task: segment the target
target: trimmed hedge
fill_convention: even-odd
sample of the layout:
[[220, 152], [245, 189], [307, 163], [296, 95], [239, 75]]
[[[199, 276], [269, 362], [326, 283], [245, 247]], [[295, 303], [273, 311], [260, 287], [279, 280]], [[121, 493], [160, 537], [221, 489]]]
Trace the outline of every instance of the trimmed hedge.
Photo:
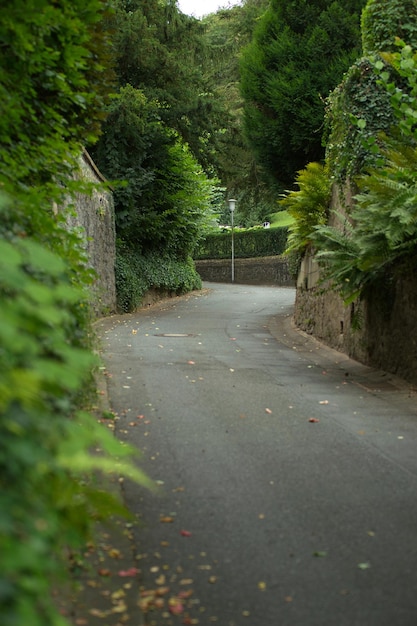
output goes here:
[[[237, 230], [234, 231], [234, 254], [235, 258], [249, 258], [280, 255], [284, 252], [287, 242], [288, 228], [259, 229], [245, 231]], [[194, 259], [222, 259], [229, 258], [231, 254], [232, 234], [230, 230], [223, 232], [209, 234], [199, 245], [194, 252]]]

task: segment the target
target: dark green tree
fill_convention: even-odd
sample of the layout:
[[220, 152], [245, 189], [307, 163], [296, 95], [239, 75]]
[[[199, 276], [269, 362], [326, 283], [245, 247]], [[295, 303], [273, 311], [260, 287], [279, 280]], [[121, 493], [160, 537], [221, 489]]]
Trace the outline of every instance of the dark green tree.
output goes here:
[[260, 20], [252, 41], [243, 53], [241, 63], [241, 86], [245, 104], [244, 124], [248, 140], [257, 158], [275, 185], [291, 185], [296, 172], [304, 167], [310, 161], [321, 161], [324, 156], [322, 141], [324, 108], [326, 98], [358, 55], [360, 44], [360, 12], [365, 0], [351, 0], [342, 3], [335, 0], [272, 0], [269, 8]]
[[[256, 23], [269, 4], [269, 0], [247, 0], [241, 5], [219, 11], [205, 18], [204, 23], [206, 28], [205, 37], [207, 52], [204, 70], [212, 83], [217, 103], [224, 111], [222, 116], [217, 117], [214, 124], [216, 135], [216, 159], [215, 163], [219, 177], [228, 194], [238, 199], [236, 218], [240, 224], [248, 226], [264, 222], [272, 212], [276, 212], [276, 197], [265, 183], [264, 178], [243, 133], [243, 101], [240, 91], [239, 57], [243, 48], [250, 42]], [[227, 206], [221, 223], [227, 222], [230, 216]]]
[[149, 0], [145, 3], [138, 0], [117, 0], [115, 16], [110, 26], [114, 33], [113, 44], [116, 71], [120, 87], [129, 84], [143, 92], [149, 100], [154, 100], [160, 103], [160, 116], [167, 126], [176, 130], [190, 147], [193, 153], [208, 172], [212, 168], [215, 157], [215, 132], [213, 132], [213, 119], [222, 114], [211, 85], [203, 71], [206, 48], [204, 37], [205, 27], [201, 22], [180, 12], [175, 0], [166, 0], [162, 2], [155, 0]]
[[211, 183], [187, 146], [173, 129], [168, 128], [159, 118], [160, 109], [155, 101], [149, 102], [142, 92], [127, 84], [113, 100], [108, 117], [103, 127], [103, 137], [96, 150], [96, 156], [102, 170], [110, 178], [126, 181], [124, 185], [116, 187], [115, 194], [116, 222], [118, 236], [139, 254], [159, 253], [186, 260], [191, 253], [198, 239], [203, 233], [204, 225], [210, 214]]

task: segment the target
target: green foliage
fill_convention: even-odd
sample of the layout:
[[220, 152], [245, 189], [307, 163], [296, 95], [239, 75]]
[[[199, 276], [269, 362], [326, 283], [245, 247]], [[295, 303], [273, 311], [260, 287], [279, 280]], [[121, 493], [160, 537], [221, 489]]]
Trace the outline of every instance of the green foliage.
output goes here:
[[243, 52], [241, 64], [241, 86], [245, 104], [245, 128], [248, 139], [257, 159], [263, 166], [273, 184], [283, 183], [288, 186], [292, 183], [294, 175], [310, 161], [321, 161], [324, 155], [321, 139], [325, 98], [340, 80], [357, 55], [360, 43], [359, 12], [365, 2], [317, 2], [272, 0], [270, 7], [260, 19], [251, 43]]
[[59, 6], [46, 0], [36, 0], [29, 4], [23, 0], [5, 0], [0, 7], [0, 133], [0, 173], [7, 191], [9, 183], [13, 186], [17, 180], [30, 184], [44, 183], [51, 179], [51, 174], [63, 170], [62, 164], [72, 152], [79, 152], [78, 142], [80, 137], [93, 139], [97, 131], [97, 120], [101, 118], [102, 96], [108, 78], [104, 72], [96, 49], [104, 44], [104, 37], [101, 33], [98, 23], [107, 6], [99, 0], [64, 2]]
[[118, 303], [119, 309], [124, 312], [132, 312], [142, 305], [144, 295], [151, 289], [156, 289], [161, 293], [165, 292], [178, 295], [201, 288], [201, 279], [196, 271], [192, 258], [182, 259], [171, 257], [166, 253], [162, 254], [151, 253], [143, 256], [136, 250], [130, 249], [125, 246], [120, 246], [118, 252], [116, 263], [116, 280]]
[[415, 0], [369, 0], [363, 12], [361, 25], [362, 29], [362, 43], [364, 55], [370, 55], [376, 52], [386, 52], [394, 50], [395, 43], [395, 39], [399, 38], [414, 46], [417, 41], [417, 6]]
[[208, 179], [186, 145], [180, 139], [176, 132], [167, 128], [159, 118], [159, 110], [157, 102], [149, 102], [143, 93], [127, 84], [113, 99], [104, 128], [103, 136], [93, 153], [102, 172], [110, 179], [123, 180], [127, 183], [116, 188], [114, 195], [118, 236], [125, 241], [135, 245], [136, 249], [142, 254], [158, 251], [187, 258], [211, 217], [211, 204], [214, 181]]
[[362, 58], [353, 64], [345, 76], [344, 81], [329, 95], [325, 121], [327, 130], [326, 143], [326, 164], [332, 177], [336, 182], [341, 183], [348, 179], [352, 179], [366, 167], [377, 162], [379, 151], [377, 133], [382, 130], [389, 130], [394, 120], [389, 96], [384, 88], [380, 86], [372, 63], [369, 59]]
[[[103, 171], [113, 178], [127, 178], [128, 185], [115, 194], [118, 233], [128, 241], [132, 241], [144, 252], [160, 248], [186, 257], [200, 235], [209, 216], [212, 186], [185, 144], [183, 144], [175, 132], [169, 129], [159, 120], [155, 103], [148, 103], [142, 94], [127, 85], [115, 100], [106, 125]], [[116, 150], [106, 149], [111, 147], [116, 143]]]
[[[211, 86], [217, 105], [217, 111], [213, 110], [210, 115], [214, 124], [212, 135], [215, 140], [214, 166], [219, 177], [231, 196], [238, 200], [238, 222], [247, 228], [265, 221], [270, 212], [275, 210], [275, 195], [265, 181], [261, 171], [261, 165], [256, 163], [243, 133], [243, 102], [240, 92], [240, 82], [239, 59], [242, 49], [249, 43], [258, 20], [269, 4], [268, 0], [247, 0], [242, 5], [232, 7], [210, 15], [204, 21], [205, 28], [204, 39], [206, 50], [206, 56], [203, 67]], [[222, 216], [221, 223], [228, 223]], [[223, 112], [219, 116], [219, 109]]]
[[[329, 97], [326, 112], [326, 160], [331, 176], [337, 181], [343, 183], [346, 179], [354, 177], [365, 169], [378, 164], [380, 140], [377, 134], [381, 131], [388, 132], [394, 121], [390, 97], [388, 91], [378, 82], [378, 74], [375, 70], [375, 54], [380, 66], [381, 54], [395, 50], [397, 39], [403, 37], [406, 43], [414, 47], [417, 45], [417, 6], [415, 0], [370, 0], [364, 10], [362, 20], [362, 31], [363, 47], [365, 56], [352, 65], [342, 82]], [[400, 76], [392, 66], [386, 65], [384, 70], [390, 73], [391, 80], [402, 87]]]
[[[1, 625], [61, 626], [65, 623], [53, 603], [50, 587], [57, 584], [67, 572], [66, 553], [85, 544], [93, 522], [121, 509], [119, 503], [87, 482], [85, 473], [95, 468], [147, 482], [129, 460], [132, 450], [118, 443], [108, 430], [98, 425], [93, 417], [82, 412], [88, 389], [93, 389], [93, 373], [98, 361], [92, 354], [91, 314], [88, 288], [95, 276], [89, 270], [79, 235], [63, 229], [64, 217], [54, 216], [51, 207], [78, 190], [72, 176], [83, 140], [96, 137], [102, 112], [101, 81], [105, 87], [107, 79], [102, 70], [104, 37], [99, 23], [107, 5], [99, 1], [55, 0], [5, 0], [0, 7], [0, 230], [0, 606]], [[101, 456], [90, 453], [98, 447], [102, 450]]]
[[117, 0], [115, 17], [109, 28], [114, 34], [112, 38], [117, 76], [120, 86], [131, 85], [145, 94], [149, 101], [158, 101], [161, 120], [170, 128], [174, 129], [189, 146], [193, 154], [208, 172], [212, 171], [215, 154], [217, 117], [223, 118], [220, 126], [226, 126], [226, 118], [215, 94], [211, 77], [203, 72], [206, 55], [206, 47], [204, 39], [204, 27], [199, 21], [180, 12], [174, 1], [148, 0], [144, 2], [140, 0]]
[[286, 196], [279, 202], [295, 220], [289, 227], [287, 253], [292, 251], [303, 253], [311, 243], [311, 236], [315, 226], [326, 223], [331, 195], [331, 183], [326, 168], [319, 163], [309, 163], [305, 169], [298, 172], [295, 183], [300, 188], [296, 191], [288, 191]]
[[274, 213], [270, 216], [271, 220], [271, 228], [282, 227], [288, 227], [294, 223], [294, 218], [289, 214], [287, 210], [281, 210]]
[[[266, 229], [259, 227], [246, 230], [234, 229], [234, 254], [236, 258], [244, 258], [279, 255], [283, 253], [286, 247], [287, 235], [287, 228]], [[218, 259], [229, 258], [231, 254], [231, 240], [232, 234], [230, 230], [223, 231], [225, 232], [211, 233], [199, 244], [194, 253], [194, 259]]]
[[[87, 348], [90, 344], [88, 294], [84, 287], [90, 280], [89, 272], [23, 233], [5, 229], [5, 224], [14, 224], [20, 228], [11, 200], [1, 196], [2, 240], [0, 244], [0, 289], [2, 305], [0, 328], [1, 361], [0, 370], [0, 562], [0, 612], [4, 626], [25, 623], [41, 626], [63, 624], [52, 602], [49, 586], [66, 574], [66, 550], [79, 548], [87, 539], [92, 520], [104, 517], [116, 509], [108, 500], [103, 508], [96, 492], [85, 484], [85, 471], [98, 467], [108, 472], [126, 473], [137, 479], [143, 479], [140, 473], [122, 460], [133, 452], [120, 444], [90, 416], [77, 410], [88, 386], [92, 386], [92, 372], [98, 361]], [[44, 212], [44, 235], [52, 225], [44, 206], [22, 204], [21, 208], [34, 213]], [[90, 457], [90, 450], [98, 446], [103, 450], [103, 457]], [[55, 227], [55, 238], [65, 240], [65, 233]], [[81, 246], [79, 241], [72, 255], [81, 257]]]
[[[318, 228], [314, 240], [319, 249], [318, 258], [324, 267], [326, 276], [341, 292], [346, 301], [351, 301], [361, 294], [367, 286], [373, 284], [395, 263], [402, 258], [415, 255], [417, 244], [417, 153], [416, 145], [417, 133], [417, 55], [410, 47], [402, 43], [401, 52], [384, 56], [407, 83], [404, 89], [391, 81], [391, 72], [382, 71], [379, 82], [389, 95], [396, 122], [389, 134], [381, 133], [379, 137], [381, 145], [380, 156], [382, 165], [371, 169], [357, 180], [360, 192], [355, 198], [355, 203], [350, 219], [343, 218], [343, 228], [325, 227]], [[375, 65], [376, 73], [384, 69], [383, 62], [377, 61]]]

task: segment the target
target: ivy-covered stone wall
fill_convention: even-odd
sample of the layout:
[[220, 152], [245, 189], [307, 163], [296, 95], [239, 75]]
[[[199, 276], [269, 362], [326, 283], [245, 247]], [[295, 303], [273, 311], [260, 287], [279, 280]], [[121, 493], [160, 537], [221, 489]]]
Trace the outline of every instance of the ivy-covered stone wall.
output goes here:
[[[95, 190], [90, 194], [75, 194], [75, 207], [66, 220], [70, 227], [80, 228], [85, 244], [89, 263], [96, 273], [97, 277], [93, 286], [93, 307], [96, 314], [99, 317], [116, 311], [115, 260], [116, 253], [115, 242], [115, 218], [112, 192], [105, 189], [99, 191]], [[88, 153], [85, 150], [79, 160], [79, 171], [74, 175], [85, 182], [102, 183], [106, 181], [99, 171]]]

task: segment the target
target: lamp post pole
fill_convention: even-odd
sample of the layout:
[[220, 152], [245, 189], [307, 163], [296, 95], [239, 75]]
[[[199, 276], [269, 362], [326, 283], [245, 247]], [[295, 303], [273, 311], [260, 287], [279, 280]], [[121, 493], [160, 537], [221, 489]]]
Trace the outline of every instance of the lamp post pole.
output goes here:
[[234, 212], [236, 204], [236, 200], [234, 199], [229, 199], [229, 209], [231, 213], [231, 230], [232, 234], [231, 245], [231, 282], [234, 283]]

